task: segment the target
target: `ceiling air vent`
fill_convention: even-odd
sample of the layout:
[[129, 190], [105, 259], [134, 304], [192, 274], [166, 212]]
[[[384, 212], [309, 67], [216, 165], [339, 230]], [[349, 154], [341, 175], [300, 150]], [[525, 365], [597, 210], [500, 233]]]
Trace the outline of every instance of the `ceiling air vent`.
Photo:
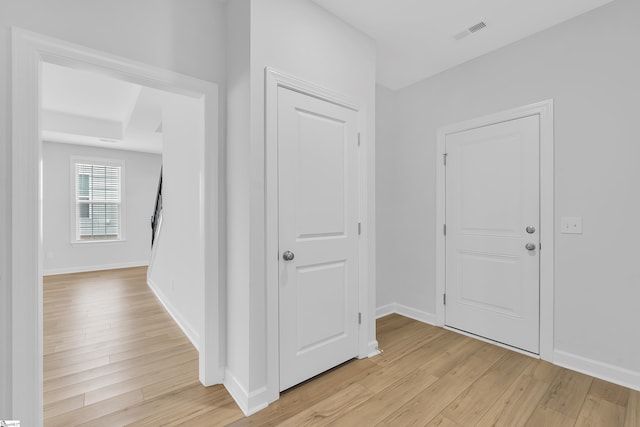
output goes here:
[[486, 23], [482, 21], [481, 21], [476, 24], [468, 28], [468, 30], [470, 33], [474, 33], [486, 27]]
[[466, 37], [483, 29], [487, 26], [485, 22], [481, 21], [477, 23], [458, 33], [454, 35], [454, 39], [459, 40], [460, 40]]

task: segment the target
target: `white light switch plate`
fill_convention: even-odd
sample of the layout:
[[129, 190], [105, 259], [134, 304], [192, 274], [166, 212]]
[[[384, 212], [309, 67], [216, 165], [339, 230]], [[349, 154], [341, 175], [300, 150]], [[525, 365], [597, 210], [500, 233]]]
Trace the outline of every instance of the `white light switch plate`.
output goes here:
[[582, 217], [561, 217], [560, 233], [567, 234], [582, 234]]

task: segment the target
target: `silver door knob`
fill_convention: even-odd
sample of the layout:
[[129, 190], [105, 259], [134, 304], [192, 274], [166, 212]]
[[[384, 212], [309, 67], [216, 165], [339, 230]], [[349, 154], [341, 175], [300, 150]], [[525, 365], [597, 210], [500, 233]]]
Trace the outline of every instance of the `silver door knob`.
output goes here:
[[294, 259], [294, 253], [290, 251], [285, 251], [282, 256], [283, 260], [288, 261], [290, 261]]
[[528, 234], [532, 234], [535, 233], [536, 229], [534, 226], [527, 226], [526, 229], [525, 229]]
[[531, 251], [535, 250], [536, 246], [534, 243], [529, 242], [529, 243], [526, 244], [525, 247], [527, 250]]

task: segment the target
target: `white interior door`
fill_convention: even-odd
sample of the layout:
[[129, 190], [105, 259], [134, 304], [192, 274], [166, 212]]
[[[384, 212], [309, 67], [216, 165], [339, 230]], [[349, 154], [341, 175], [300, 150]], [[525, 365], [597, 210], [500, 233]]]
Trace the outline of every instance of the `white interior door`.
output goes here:
[[534, 353], [539, 353], [539, 215], [539, 117], [536, 115], [452, 134], [446, 137], [446, 286], [445, 325]]
[[310, 96], [284, 88], [278, 88], [279, 265], [279, 329], [280, 351], [280, 389], [284, 390], [356, 356], [358, 337], [358, 222], [357, 113], [347, 108]]

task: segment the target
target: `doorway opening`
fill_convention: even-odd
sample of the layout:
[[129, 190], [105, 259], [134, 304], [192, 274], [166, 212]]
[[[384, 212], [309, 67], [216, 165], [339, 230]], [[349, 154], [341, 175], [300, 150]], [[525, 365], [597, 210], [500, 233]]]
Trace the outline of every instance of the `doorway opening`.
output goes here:
[[[215, 84], [66, 42], [14, 28], [12, 32], [12, 64], [13, 68], [12, 117], [13, 144], [12, 149], [12, 323], [12, 352], [13, 378], [12, 396], [13, 414], [29, 425], [42, 425], [42, 320], [43, 232], [43, 180], [42, 169], [43, 155], [40, 98], [42, 91], [42, 68], [49, 64], [92, 72], [188, 98], [199, 104], [201, 114], [198, 119], [201, 123], [193, 131], [191, 142], [195, 142], [199, 156], [197, 162], [187, 165], [197, 173], [197, 183], [194, 187], [200, 201], [195, 207], [201, 232], [197, 244], [206, 262], [202, 262], [202, 286], [200, 298], [203, 315], [199, 321], [202, 334], [199, 338], [199, 380], [206, 385], [220, 383], [222, 379], [221, 348], [220, 288], [218, 284], [218, 208], [218, 96]], [[174, 108], [182, 107], [178, 101]], [[215, 166], [205, 168], [205, 164]]]

